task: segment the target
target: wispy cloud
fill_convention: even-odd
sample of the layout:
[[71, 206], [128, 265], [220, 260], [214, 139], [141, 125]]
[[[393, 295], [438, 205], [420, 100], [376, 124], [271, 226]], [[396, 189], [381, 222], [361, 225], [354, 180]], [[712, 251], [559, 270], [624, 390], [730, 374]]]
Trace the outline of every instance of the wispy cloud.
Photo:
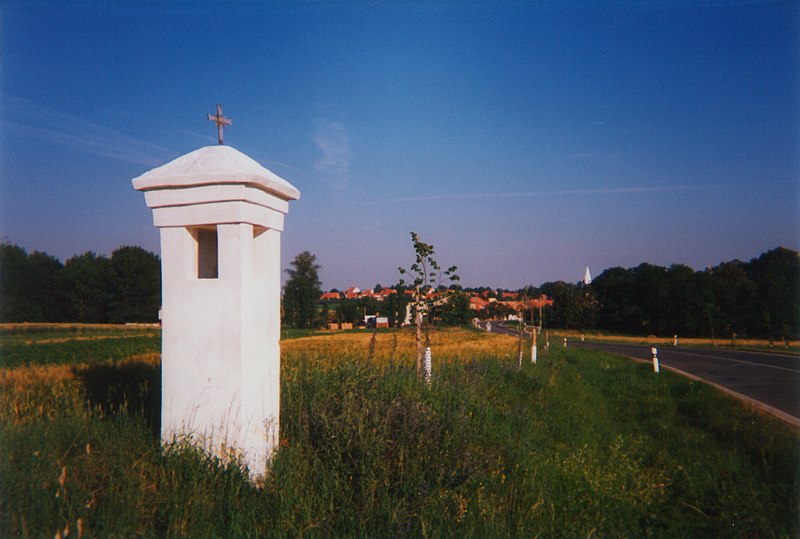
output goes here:
[[174, 151], [127, 135], [117, 130], [91, 121], [83, 117], [46, 108], [24, 99], [14, 97], [4, 96], [7, 105], [3, 114], [13, 118], [3, 117], [3, 128], [14, 136], [34, 138], [53, 144], [66, 146], [81, 152], [145, 166], [156, 166], [177, 155]]
[[692, 191], [723, 187], [723, 183], [712, 185], [683, 185], [661, 186], [638, 186], [611, 188], [574, 189], [486, 193], [448, 193], [418, 196], [399, 197], [363, 202], [364, 205], [375, 205], [389, 203], [406, 203], [429, 202], [483, 200], [534, 197], [556, 197], [602, 195], [629, 194], [649, 194], [669, 192]]
[[350, 166], [351, 154], [349, 138], [343, 125], [339, 122], [323, 121], [318, 121], [314, 136], [314, 142], [321, 154], [314, 164], [314, 170], [325, 178], [333, 189], [343, 190], [348, 187], [350, 179]]

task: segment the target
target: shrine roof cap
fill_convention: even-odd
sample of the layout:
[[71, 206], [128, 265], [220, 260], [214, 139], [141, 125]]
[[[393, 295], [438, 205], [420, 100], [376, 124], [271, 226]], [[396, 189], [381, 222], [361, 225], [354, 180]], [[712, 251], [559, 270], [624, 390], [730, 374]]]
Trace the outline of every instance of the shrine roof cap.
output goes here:
[[230, 146], [217, 145], [204, 147], [179, 157], [172, 161], [149, 171], [133, 179], [132, 183], [134, 188], [141, 191], [169, 188], [175, 188], [215, 184], [244, 184], [254, 186], [286, 200], [296, 200], [300, 198], [300, 192], [290, 183], [264, 167], [248, 156]]

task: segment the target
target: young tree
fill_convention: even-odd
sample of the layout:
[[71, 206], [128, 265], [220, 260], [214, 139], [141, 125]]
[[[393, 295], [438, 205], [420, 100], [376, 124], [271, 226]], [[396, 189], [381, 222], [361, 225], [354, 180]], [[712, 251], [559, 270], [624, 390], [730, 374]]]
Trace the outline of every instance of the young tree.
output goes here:
[[[403, 275], [409, 274], [413, 279], [413, 287], [412, 312], [415, 322], [416, 366], [418, 378], [422, 380], [426, 375], [423, 364], [423, 360], [426, 350], [430, 351], [430, 333], [436, 314], [437, 305], [446, 303], [437, 300], [435, 290], [446, 281], [457, 281], [461, 279], [455, 272], [458, 267], [452, 266], [443, 271], [437, 262], [433, 257], [434, 249], [433, 245], [422, 242], [417, 234], [412, 231], [411, 235], [415, 253], [415, 263], [410, 266], [410, 270], [400, 267], [399, 272]], [[404, 285], [405, 281], [401, 279], [399, 284]]]
[[291, 263], [294, 269], [284, 270], [290, 275], [284, 287], [284, 305], [285, 321], [290, 327], [304, 329], [315, 327], [317, 306], [321, 293], [321, 283], [318, 276], [318, 272], [321, 266], [316, 263], [316, 256], [307, 251], [302, 251]]

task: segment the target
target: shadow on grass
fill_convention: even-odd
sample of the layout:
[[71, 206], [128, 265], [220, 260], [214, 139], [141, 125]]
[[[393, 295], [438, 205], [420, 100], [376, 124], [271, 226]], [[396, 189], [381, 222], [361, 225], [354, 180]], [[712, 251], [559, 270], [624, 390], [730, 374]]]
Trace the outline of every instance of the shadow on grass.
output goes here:
[[129, 361], [124, 363], [108, 364], [97, 364], [75, 368], [74, 373], [83, 383], [90, 406], [110, 415], [121, 413], [142, 417], [154, 435], [160, 436], [161, 397], [161, 364], [142, 361]]

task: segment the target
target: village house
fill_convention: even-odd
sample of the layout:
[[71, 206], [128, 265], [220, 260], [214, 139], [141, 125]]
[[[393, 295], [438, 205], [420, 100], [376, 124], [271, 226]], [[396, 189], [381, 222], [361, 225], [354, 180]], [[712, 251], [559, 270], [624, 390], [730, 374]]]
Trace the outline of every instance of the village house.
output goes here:
[[355, 287], [349, 287], [344, 293], [345, 298], [348, 299], [357, 299], [360, 297], [361, 291], [359, 288]]
[[378, 301], [382, 301], [392, 295], [396, 295], [397, 293], [398, 292], [394, 289], [390, 288], [384, 288], [379, 292], [375, 293], [375, 296]]
[[[520, 292], [501, 292], [498, 297], [492, 297], [498, 293], [490, 290], [485, 290], [481, 292], [468, 292], [469, 300], [469, 308], [477, 313], [484, 311], [492, 305], [499, 309], [498, 314], [505, 312], [507, 316], [517, 316], [509, 313], [517, 313], [531, 309], [539, 309], [553, 305], [553, 300], [544, 295], [537, 298], [519, 299]], [[343, 294], [336, 291], [326, 292], [321, 295], [320, 300], [335, 301], [345, 299], [354, 300], [368, 298], [383, 301], [387, 298], [398, 293], [395, 288], [381, 288], [378, 292], [372, 289], [362, 290], [356, 287], [350, 287]], [[447, 292], [441, 292], [431, 288], [425, 291], [424, 296], [430, 299], [439, 297], [442, 302], [446, 302]], [[415, 290], [406, 288], [403, 293], [409, 300], [413, 297]]]
[[470, 309], [477, 311], [480, 311], [485, 309], [489, 306], [490, 302], [486, 300], [479, 296], [470, 296]]

